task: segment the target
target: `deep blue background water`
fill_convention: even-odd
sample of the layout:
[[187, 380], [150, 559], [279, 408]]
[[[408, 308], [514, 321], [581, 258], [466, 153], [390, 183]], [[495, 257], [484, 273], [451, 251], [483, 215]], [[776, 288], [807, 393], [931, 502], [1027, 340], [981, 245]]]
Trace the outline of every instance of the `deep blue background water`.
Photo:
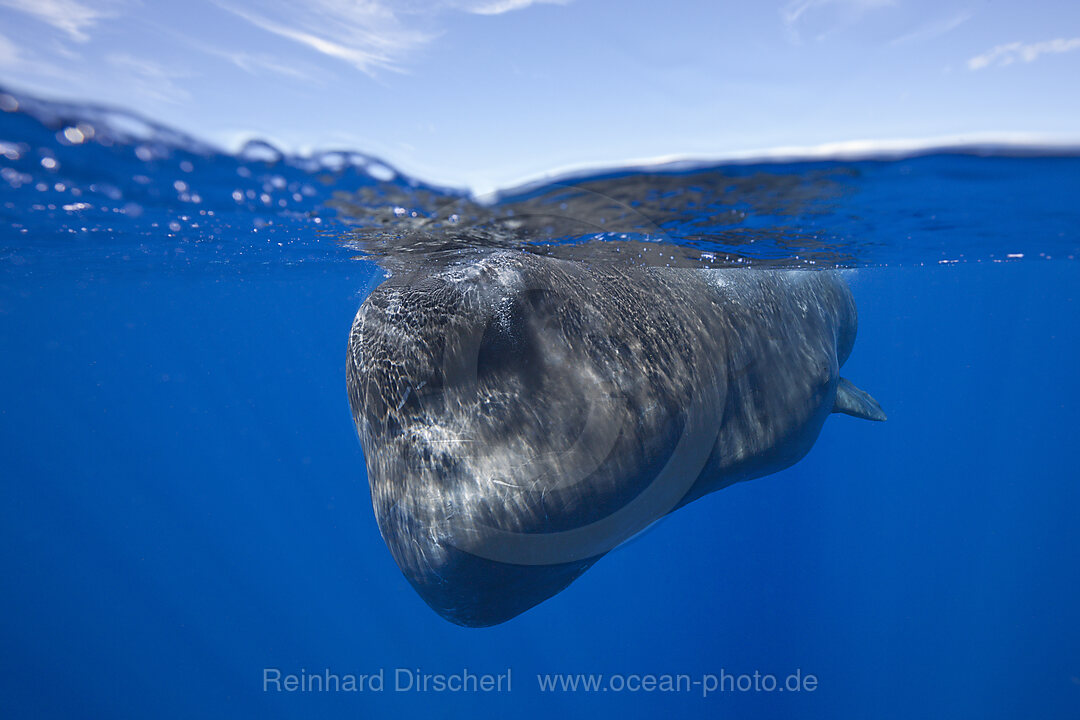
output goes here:
[[[142, 198], [140, 216], [109, 231], [61, 234], [86, 211], [31, 210], [20, 193], [39, 193], [47, 204], [59, 191], [6, 182], [0, 250], [0, 715], [7, 717], [473, 717], [512, 711], [522, 717], [605, 715], [647, 717], [676, 712], [729, 717], [1077, 717], [1080, 713], [1080, 481], [1076, 468], [1080, 264], [1067, 258], [1078, 244], [1076, 159], [943, 157], [875, 164], [812, 222], [875, 260], [848, 273], [860, 310], [859, 338], [843, 374], [872, 393], [890, 414], [884, 425], [833, 415], [809, 456], [787, 471], [722, 491], [681, 510], [606, 558], [561, 594], [502, 626], [480, 630], [455, 627], [431, 612], [403, 579], [378, 535], [344, 388], [345, 340], [351, 318], [379, 272], [348, 248], [321, 238], [306, 210], [327, 197], [322, 189], [294, 216], [270, 215], [276, 244], [248, 234], [255, 209], [230, 204], [231, 180], [201, 205], [219, 207], [217, 238], [151, 227], [190, 207], [169, 193]], [[539, 693], [536, 673], [773, 673], [782, 677], [798, 669], [820, 680], [813, 693]], [[262, 671], [364, 672], [402, 667], [432, 672], [514, 673], [512, 693], [263, 693]], [[1, 139], [28, 145], [4, 166], [41, 175], [40, 147], [61, 153], [43, 127], [37, 146], [9, 122]], [[211, 178], [233, 178], [238, 161], [217, 157]], [[938, 266], [941, 251], [963, 247], [965, 262]], [[177, 170], [158, 166], [149, 177], [168, 189]], [[953, 218], [941, 228], [924, 226], [937, 207]], [[1018, 250], [1024, 260], [990, 263]], [[777, 215], [790, 228], [806, 217]], [[912, 175], [904, 184], [872, 180]]]

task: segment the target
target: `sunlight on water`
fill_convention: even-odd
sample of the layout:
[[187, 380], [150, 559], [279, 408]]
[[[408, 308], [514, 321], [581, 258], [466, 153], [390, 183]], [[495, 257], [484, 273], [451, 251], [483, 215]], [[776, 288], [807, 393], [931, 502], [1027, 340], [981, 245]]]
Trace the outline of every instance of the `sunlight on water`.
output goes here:
[[46, 102], [4, 93], [0, 105], [0, 178], [6, 189], [1, 213], [10, 230], [0, 252], [13, 265], [71, 263], [95, 268], [110, 261], [145, 267], [158, 264], [334, 262], [355, 255], [376, 256], [387, 269], [476, 250], [510, 247], [565, 258], [675, 266], [723, 266], [856, 267], [1075, 258], [1080, 246], [1080, 210], [1076, 206], [1080, 160], [1074, 155], [1047, 156], [1021, 148], [947, 149], [885, 160], [734, 163], [663, 170], [613, 170], [501, 192], [492, 202], [479, 202], [464, 191], [435, 187], [396, 172], [381, 160], [358, 152], [328, 152], [310, 156], [288, 156], [264, 142], [250, 142], [238, 155], [226, 154], [171, 129], [113, 110]]

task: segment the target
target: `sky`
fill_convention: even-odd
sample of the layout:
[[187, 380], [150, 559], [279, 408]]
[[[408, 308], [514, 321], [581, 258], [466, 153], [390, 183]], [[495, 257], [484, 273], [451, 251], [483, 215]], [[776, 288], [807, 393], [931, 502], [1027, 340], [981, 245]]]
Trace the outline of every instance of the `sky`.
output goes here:
[[248, 138], [263, 138], [290, 152], [343, 148], [371, 153], [424, 180], [484, 192], [573, 167], [601, 167], [665, 157], [720, 158], [781, 148], [895, 139], [992, 138], [1077, 142], [1080, 135], [1080, 2], [916, 0], [651, 0], [188, 0], [182, 3], [129, 0], [0, 0], [0, 84], [37, 96], [118, 105], [232, 150]]

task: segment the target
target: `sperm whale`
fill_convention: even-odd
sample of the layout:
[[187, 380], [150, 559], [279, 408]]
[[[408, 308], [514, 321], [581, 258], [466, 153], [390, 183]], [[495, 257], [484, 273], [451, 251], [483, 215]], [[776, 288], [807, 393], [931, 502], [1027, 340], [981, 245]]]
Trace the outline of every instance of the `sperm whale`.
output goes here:
[[368, 295], [356, 315], [348, 339], [346, 371], [348, 398], [365, 458], [373, 506], [380, 531], [399, 568], [423, 599], [445, 619], [469, 627], [505, 622], [564, 589], [606, 553], [668, 513], [708, 493], [789, 467], [809, 452], [830, 412], [884, 421], [878, 402], [838, 374], [855, 341], [857, 318], [853, 295], [838, 272], [825, 270], [693, 269], [593, 264], [500, 249], [391, 278]]

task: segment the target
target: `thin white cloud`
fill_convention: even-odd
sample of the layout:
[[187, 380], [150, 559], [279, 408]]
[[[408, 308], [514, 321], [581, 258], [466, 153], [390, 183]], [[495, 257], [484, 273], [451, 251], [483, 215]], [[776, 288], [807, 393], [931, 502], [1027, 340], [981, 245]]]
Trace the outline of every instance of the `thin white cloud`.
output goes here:
[[823, 22], [819, 17], [817, 23], [825, 22], [829, 26], [827, 30], [816, 33], [819, 40], [837, 28], [849, 25], [861, 18], [864, 13], [871, 10], [895, 5], [896, 0], [791, 0], [781, 8], [780, 17], [790, 40], [795, 43], [800, 43], [804, 26], [816, 16], [826, 16]]
[[1, 5], [29, 14], [68, 34], [71, 38], [79, 42], [86, 42], [89, 38], [87, 30], [101, 19], [110, 15], [106, 11], [83, 4], [75, 0], [0, 0]]
[[922, 26], [911, 32], [894, 39], [888, 43], [892, 46], [896, 46], [927, 41], [953, 31], [971, 19], [972, 13], [965, 11], [953, 16], [937, 20]]
[[7, 68], [21, 64], [24, 60], [18, 47], [9, 39], [0, 33], [0, 68]]
[[9, 38], [0, 33], [0, 70], [26, 78], [70, 79], [70, 75], [61, 68], [36, 56], [33, 51], [28, 52], [25, 48], [19, 46]]
[[261, 54], [253, 54], [242, 52], [207, 50], [210, 54], [218, 55], [249, 74], [258, 75], [263, 71], [267, 71], [283, 76], [306, 81], [312, 81], [311, 76], [299, 68], [281, 63], [268, 56]]
[[322, 54], [347, 62], [363, 72], [371, 74], [378, 68], [397, 69], [397, 62], [402, 54], [429, 40], [429, 36], [404, 26], [393, 12], [375, 2], [346, 2], [342, 0], [316, 0], [306, 3], [264, 3], [258, 13], [222, 2], [221, 6], [259, 28], [306, 46]]
[[571, 0], [415, 0], [408, 2], [381, 0], [309, 0], [303, 3], [292, 0], [272, 0], [258, 4], [256, 9], [238, 6], [235, 0], [217, 0], [218, 5], [261, 29], [301, 44], [322, 54], [348, 63], [360, 71], [373, 75], [378, 70], [400, 70], [402, 61], [412, 52], [431, 41], [440, 34], [435, 25], [435, 18], [442, 13], [454, 11], [485, 15], [495, 15], [525, 8], [535, 4], [564, 4]]
[[484, 2], [463, 4], [461, 9], [474, 14], [487, 15], [496, 15], [526, 8], [535, 4], [550, 4], [565, 5], [570, 0], [488, 0]]
[[999, 66], [1007, 66], [1019, 61], [1029, 63], [1034, 61], [1044, 54], [1060, 54], [1080, 49], [1080, 37], [1068, 39], [1060, 38], [1032, 43], [1013, 42], [997, 46], [983, 54], [972, 57], [967, 61], [967, 65], [970, 70], [980, 70], [994, 65]]
[[175, 80], [188, 77], [187, 73], [163, 66], [157, 63], [123, 53], [110, 54], [105, 58], [107, 63], [116, 73], [119, 80], [136, 91], [136, 95], [170, 104], [177, 104], [189, 101], [191, 97], [190, 92], [176, 84]]

